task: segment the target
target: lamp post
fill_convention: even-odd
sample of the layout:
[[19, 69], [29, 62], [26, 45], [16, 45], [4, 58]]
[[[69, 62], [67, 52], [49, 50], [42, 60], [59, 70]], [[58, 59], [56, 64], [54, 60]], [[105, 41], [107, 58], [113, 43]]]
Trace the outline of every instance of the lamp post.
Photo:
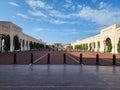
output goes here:
[[2, 41], [5, 37], [5, 35], [4, 34], [0, 34], [1, 42], [1, 48], [0, 46], [1, 50], [0, 53], [2, 53]]

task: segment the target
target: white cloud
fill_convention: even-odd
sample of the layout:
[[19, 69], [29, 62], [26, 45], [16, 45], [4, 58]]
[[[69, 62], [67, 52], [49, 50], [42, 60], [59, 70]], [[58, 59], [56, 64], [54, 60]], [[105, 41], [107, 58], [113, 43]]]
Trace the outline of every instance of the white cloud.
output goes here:
[[31, 15], [36, 16], [48, 17], [46, 15], [39, 11], [30, 11], [32, 10], [28, 11]]
[[56, 19], [51, 19], [50, 22], [54, 24], [78, 24], [80, 22], [74, 21], [69, 21]]
[[[100, 2], [98, 6], [99, 6], [99, 9], [94, 9], [88, 6], [83, 5], [79, 4], [75, 5], [77, 6], [72, 5], [72, 1], [70, 0], [66, 0], [67, 4], [63, 5], [63, 7], [69, 8], [74, 10], [75, 8], [75, 11], [77, 7], [77, 11], [75, 14], [75, 12], [67, 14], [64, 13], [60, 11], [56, 10], [53, 9], [53, 7], [46, 3], [41, 0], [26, 0], [26, 1], [32, 8], [36, 8], [32, 11], [31, 10], [28, 12], [34, 16], [38, 16], [47, 17], [47, 19], [43, 20], [49, 22], [56, 24], [64, 24], [68, 23], [71, 24], [75, 24], [79, 22], [74, 21], [71, 20], [75, 20], [72, 18], [76, 18], [80, 20], [80, 19], [85, 20], [89, 20], [87, 21], [93, 22], [97, 24], [104, 25], [110, 25], [116, 23], [120, 23], [120, 10], [116, 10], [112, 8], [112, 11], [109, 4], [108, 6], [105, 2]], [[40, 9], [38, 8], [42, 8], [46, 10], [46, 13], [45, 14], [38, 10]], [[98, 0], [93, 0], [91, 1], [95, 2]], [[69, 21], [73, 21], [72, 22], [67, 22]], [[50, 19], [53, 18], [55, 19]], [[23, 16], [22, 14], [21, 16]]]
[[92, 21], [93, 22], [104, 25], [108, 25], [112, 24], [117, 23], [119, 22], [120, 24], [120, 11], [113, 11], [106, 9], [96, 10], [98, 9], [93, 9], [89, 7], [85, 6], [87, 7], [83, 7], [81, 11], [79, 13], [80, 18], [81, 18]]
[[77, 14], [72, 13], [67, 15], [62, 13], [62, 12], [55, 10], [51, 10], [49, 13], [49, 15], [55, 17], [68, 19], [72, 17], [77, 17]]
[[86, 34], [87, 33], [99, 33], [101, 31], [99, 30], [84, 30]]
[[46, 29], [40, 28], [35, 29], [36, 32], [41, 32], [45, 30]]
[[72, 5], [69, 4], [65, 4], [64, 6], [63, 4], [63, 7], [68, 8]]
[[71, 4], [72, 2], [72, 0], [66, 0], [66, 2]]
[[96, 3], [98, 1], [96, 0], [90, 0], [94, 3]]
[[50, 22], [54, 24], [64, 24], [68, 22], [61, 20], [60, 20], [51, 19]]
[[74, 10], [75, 10], [75, 6], [72, 6], [71, 9]]
[[51, 10], [49, 13], [50, 16], [62, 18], [68, 18], [64, 15], [59, 11], [55, 10]]
[[23, 18], [27, 18], [25, 19], [30, 18], [26, 15], [21, 13], [17, 13], [17, 16], [19, 16]]
[[63, 5], [63, 7], [67, 8], [71, 8], [72, 4], [72, 1], [70, 0], [66, 0], [67, 4]]
[[65, 30], [64, 31], [64, 35], [75, 35], [80, 34], [80, 31], [73, 29], [67, 29]]
[[14, 6], [19, 7], [19, 4], [18, 4], [14, 2], [8, 2], [10, 5]]
[[11, 17], [15, 18], [17, 17], [13, 16]]
[[52, 9], [53, 7], [47, 4], [41, 0], [26, 0], [27, 4], [31, 7], [35, 9], [36, 8], [48, 9]]
[[79, 4], [78, 3], [77, 7], [79, 10], [82, 9], [83, 6]]
[[99, 3], [99, 8], [102, 9], [100, 8], [105, 8], [107, 6], [106, 3], [102, 2]]

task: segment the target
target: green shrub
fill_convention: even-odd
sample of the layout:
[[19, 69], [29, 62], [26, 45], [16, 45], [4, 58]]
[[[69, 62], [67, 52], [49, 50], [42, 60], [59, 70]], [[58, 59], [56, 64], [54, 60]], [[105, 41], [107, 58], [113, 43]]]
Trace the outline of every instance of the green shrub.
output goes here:
[[67, 45], [67, 49], [73, 49], [73, 46], [69, 45], [68, 47]]
[[110, 39], [107, 43], [107, 52], [111, 52], [112, 50], [112, 44]]
[[75, 45], [75, 49], [79, 50], [80, 49], [80, 45]]
[[16, 34], [14, 37], [14, 50], [19, 50], [20, 49], [20, 45], [19, 38]]
[[85, 44], [85, 49], [87, 52], [88, 48], [88, 44]]
[[89, 45], [89, 51], [93, 50], [92, 49], [91, 42]]
[[118, 53], [120, 53], [120, 37], [117, 45], [117, 49]]

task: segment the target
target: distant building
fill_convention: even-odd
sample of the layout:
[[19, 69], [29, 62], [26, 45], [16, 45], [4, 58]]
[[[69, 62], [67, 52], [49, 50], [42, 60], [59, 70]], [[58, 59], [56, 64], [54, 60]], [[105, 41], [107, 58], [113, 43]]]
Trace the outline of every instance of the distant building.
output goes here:
[[73, 47], [73, 49], [75, 49], [75, 45], [78, 45], [83, 44], [81, 45], [85, 44], [88, 44], [88, 51], [90, 47], [89, 46], [91, 43], [91, 51], [95, 51], [106, 52], [108, 48], [107, 49], [108, 45], [108, 41], [110, 41], [112, 44], [112, 48], [111, 53], [118, 53], [117, 50], [117, 46], [120, 36], [120, 24], [115, 24], [110, 26], [106, 28], [105, 28], [100, 31], [100, 34], [99, 34], [95, 36], [90, 37], [82, 40], [76, 40], [76, 41], [71, 43], [71, 44]]
[[66, 44], [62, 46], [64, 47], [62, 48], [68, 49], [66, 48], [72, 44]]
[[[45, 45], [46, 43], [41, 40], [37, 39], [26, 34], [22, 32], [22, 28], [18, 26], [11, 22], [4, 21], [0, 21], [0, 35], [9, 35], [10, 37], [10, 51], [14, 51], [14, 42], [15, 42], [13, 38], [15, 38], [13, 37], [17, 35], [19, 39], [19, 41], [21, 45], [21, 51], [28, 50], [30, 50], [30, 45], [29, 45], [31, 41], [34, 42], [39, 43]], [[4, 45], [4, 39], [3, 41], [1, 37], [0, 40], [0, 51], [4, 51], [4, 47], [3, 49]]]
[[62, 48], [62, 43], [57, 43], [59, 42], [55, 43], [54, 42], [54, 47], [55, 45], [54, 49], [59, 50], [63, 49]]

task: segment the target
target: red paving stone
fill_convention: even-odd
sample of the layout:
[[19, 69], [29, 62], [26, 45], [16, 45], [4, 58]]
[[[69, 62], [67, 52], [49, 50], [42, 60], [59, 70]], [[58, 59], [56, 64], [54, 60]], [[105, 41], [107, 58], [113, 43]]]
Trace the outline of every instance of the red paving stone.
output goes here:
[[[39, 58], [45, 55], [46, 55], [45, 57], [41, 59], [37, 62], [35, 63], [36, 65], [41, 64], [47, 64], [47, 58], [48, 58], [46, 54], [50, 53], [50, 64], [56, 65], [60, 65], [63, 64], [63, 55], [65, 52], [63, 51], [49, 51], [51, 52], [47, 51], [26, 51], [22, 52], [16, 52], [17, 58], [17, 64], [19, 65], [23, 64], [21, 65], [25, 65], [30, 64], [31, 57], [31, 53], [33, 53], [33, 61], [34, 61]], [[66, 63], [69, 64], [76, 65], [80, 64], [78, 63], [79, 61], [80, 53], [83, 55], [83, 64], [86, 65], [96, 65], [96, 54], [99, 54], [99, 61], [100, 65], [107, 66], [113, 65], [112, 64], [112, 58], [113, 54], [109, 53], [92, 52], [67, 52], [66, 51], [67, 56], [66, 54]], [[14, 53], [1, 53], [0, 56], [0, 65], [9, 65], [13, 64], [14, 57]], [[116, 54], [117, 62], [116, 62], [119, 67], [120, 65], [120, 54]], [[78, 62], [77, 62], [70, 57], [68, 55], [72, 56], [72, 57], [78, 61]]]

